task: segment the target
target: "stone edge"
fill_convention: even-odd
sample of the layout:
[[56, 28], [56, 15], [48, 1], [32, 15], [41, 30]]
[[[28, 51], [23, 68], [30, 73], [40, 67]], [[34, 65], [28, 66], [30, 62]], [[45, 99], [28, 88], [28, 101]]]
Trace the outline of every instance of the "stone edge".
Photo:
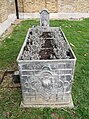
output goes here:
[[[50, 13], [50, 19], [76, 19], [74, 20], [78, 19], [89, 18], [89, 13], [79, 13], [81, 12], [75, 13], [64, 13], [61, 12], [57, 13]], [[19, 18], [22, 19], [33, 19], [40, 18], [40, 14], [38, 13], [19, 13]]]
[[74, 106], [73, 101], [71, 96], [70, 98], [70, 103], [66, 104], [62, 104], [54, 105], [56, 104], [50, 105], [51, 104], [47, 105], [49, 104], [45, 105], [45, 104], [42, 105], [38, 104], [40, 105], [36, 105], [34, 104], [35, 105], [31, 104], [33, 105], [29, 104], [25, 104], [22, 102], [21, 101], [20, 108], [46, 108], [44, 107], [49, 108], [74, 108]]
[[11, 14], [9, 15], [7, 20], [1, 23], [0, 24], [0, 36], [7, 30], [16, 19], [16, 15], [15, 14]]

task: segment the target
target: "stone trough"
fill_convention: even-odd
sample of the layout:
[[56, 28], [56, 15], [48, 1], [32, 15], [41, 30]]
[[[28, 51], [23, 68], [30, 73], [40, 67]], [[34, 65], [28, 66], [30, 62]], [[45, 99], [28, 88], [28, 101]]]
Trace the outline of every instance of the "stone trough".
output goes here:
[[41, 13], [40, 26], [34, 26], [30, 29], [29, 29], [23, 45], [17, 59], [20, 75], [21, 86], [22, 90], [22, 97], [23, 99], [21, 105], [23, 107], [51, 107], [53, 108], [58, 107], [56, 108], [65, 107], [73, 107], [72, 96], [71, 97], [72, 89], [72, 85], [74, 73], [76, 58], [64, 34], [61, 28], [59, 27], [49, 27], [49, 13], [47, 10], [43, 10]]

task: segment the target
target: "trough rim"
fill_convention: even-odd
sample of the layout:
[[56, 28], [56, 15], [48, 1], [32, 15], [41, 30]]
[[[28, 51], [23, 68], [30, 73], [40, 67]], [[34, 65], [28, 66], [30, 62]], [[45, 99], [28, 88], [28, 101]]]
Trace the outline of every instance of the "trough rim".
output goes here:
[[63, 36], [66, 41], [68, 46], [69, 46], [69, 50], [70, 49], [72, 53], [74, 58], [70, 59], [62, 59], [48, 60], [21, 60], [20, 57], [22, 54], [23, 49], [26, 44], [28, 35], [29, 35], [29, 32], [31, 28], [29, 28], [27, 34], [25, 38], [25, 40], [20, 50], [19, 54], [17, 58], [17, 62], [20, 63], [24, 63], [37, 62], [60, 62], [73, 61], [76, 63], [76, 59], [77, 59], [68, 41], [61, 27], [62, 26], [58, 27], [49, 27], [52, 28], [59, 28], [60, 29]]

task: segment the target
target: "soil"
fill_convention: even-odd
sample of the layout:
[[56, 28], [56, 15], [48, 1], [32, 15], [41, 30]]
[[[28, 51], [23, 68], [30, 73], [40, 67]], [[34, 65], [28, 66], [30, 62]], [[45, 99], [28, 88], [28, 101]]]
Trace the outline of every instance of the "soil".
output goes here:
[[1, 87], [6, 88], [20, 88], [20, 83], [14, 83], [12, 76], [12, 74], [7, 73], [9, 74], [5, 75], [3, 80], [1, 84], [0, 85]]
[[[42, 44], [42, 50], [40, 50], [39, 55], [40, 56], [40, 60], [44, 59], [44, 60], [47, 60], [47, 59], [53, 59], [54, 56], [55, 54], [53, 50], [53, 43], [52, 43], [53, 39], [48, 39], [48, 38], [51, 38], [50, 32], [43, 32], [43, 33], [41, 37], [43, 37], [45, 41], [45, 43], [44, 44]], [[46, 39], [47, 38], [47, 39]]]
[[63, 36], [62, 31], [61, 33], [60, 29], [56, 29], [55, 27], [54, 31], [51, 27], [48, 29], [43, 29], [45, 28], [41, 29], [40, 27], [37, 28], [36, 26], [33, 30], [32, 28], [31, 31], [29, 33], [26, 45], [24, 47], [23, 52], [21, 58], [21, 60], [45, 60], [49, 59], [47, 60], [58, 59], [68, 59], [72, 57], [70, 56], [72, 56], [70, 52], [72, 52], [69, 50], [69, 46], [68, 46], [66, 41]]

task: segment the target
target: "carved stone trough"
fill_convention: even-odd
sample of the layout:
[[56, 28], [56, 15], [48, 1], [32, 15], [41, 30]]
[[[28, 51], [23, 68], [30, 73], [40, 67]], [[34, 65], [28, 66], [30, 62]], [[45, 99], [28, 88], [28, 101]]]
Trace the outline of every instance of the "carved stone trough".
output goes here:
[[72, 85], [74, 73], [74, 69], [76, 60], [76, 58], [64, 34], [61, 28], [57, 27], [49, 27], [49, 14], [47, 10], [43, 10], [41, 13], [40, 26], [33, 27], [30, 29], [29, 29], [23, 45], [17, 59], [18, 64], [19, 68], [21, 85], [22, 91], [22, 97], [23, 99], [21, 105], [23, 107], [53, 107], [51, 108], [58, 107], [73, 107], [72, 96], [71, 98], [72, 89]]

